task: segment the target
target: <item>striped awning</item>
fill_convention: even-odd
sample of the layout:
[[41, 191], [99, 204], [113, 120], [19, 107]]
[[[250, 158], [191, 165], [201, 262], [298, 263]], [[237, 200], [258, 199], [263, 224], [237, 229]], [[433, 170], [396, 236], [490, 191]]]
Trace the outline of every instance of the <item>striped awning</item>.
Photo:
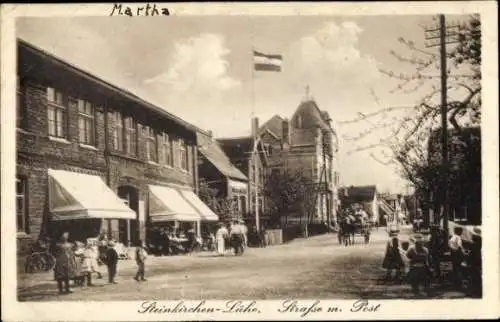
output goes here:
[[53, 221], [92, 218], [119, 219], [136, 219], [136, 213], [129, 208], [105, 183], [102, 178], [98, 176], [67, 171], [48, 169], [49, 189], [49, 208]]
[[198, 211], [183, 197], [179, 189], [163, 186], [149, 185], [149, 215], [152, 222], [173, 221], [200, 221], [202, 218]]

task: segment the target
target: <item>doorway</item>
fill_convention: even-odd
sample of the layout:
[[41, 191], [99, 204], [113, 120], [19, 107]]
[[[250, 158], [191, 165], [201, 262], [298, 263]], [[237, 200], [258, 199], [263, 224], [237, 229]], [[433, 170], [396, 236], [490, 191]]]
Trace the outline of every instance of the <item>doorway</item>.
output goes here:
[[130, 220], [120, 219], [118, 227], [119, 229], [119, 234], [118, 238], [120, 242], [126, 245], [130, 242], [134, 245], [136, 245], [140, 239], [139, 230], [138, 218], [139, 196], [138, 189], [134, 187], [130, 186], [120, 186], [118, 189], [118, 195], [129, 208], [135, 212], [137, 218]]

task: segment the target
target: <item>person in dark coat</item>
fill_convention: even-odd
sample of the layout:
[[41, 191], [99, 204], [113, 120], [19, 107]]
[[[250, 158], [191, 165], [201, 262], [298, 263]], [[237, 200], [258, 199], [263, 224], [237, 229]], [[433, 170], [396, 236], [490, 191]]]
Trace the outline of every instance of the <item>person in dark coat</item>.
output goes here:
[[[68, 242], [69, 235], [66, 231], [61, 237], [60, 242], [56, 244], [56, 263], [54, 269], [54, 277], [58, 285], [58, 289], [60, 294], [65, 294], [72, 293], [69, 286], [69, 280], [75, 278], [76, 268], [76, 263], [75, 256], [73, 250], [73, 244]], [[64, 284], [64, 290], [62, 289]]]
[[442, 276], [441, 275], [441, 258], [446, 246], [446, 239], [445, 234], [438, 224], [431, 226], [431, 234], [429, 244], [429, 249], [431, 260], [431, 266], [434, 272], [437, 279], [441, 280]]
[[400, 242], [398, 236], [398, 232], [395, 230], [391, 230], [389, 234], [389, 239], [386, 245], [386, 250], [382, 265], [383, 268], [387, 270], [386, 280], [390, 280], [392, 277], [392, 271], [395, 270], [396, 272], [396, 280], [401, 280], [401, 271], [404, 267], [404, 263], [400, 251]]
[[470, 253], [470, 261], [472, 269], [472, 289], [474, 297], [482, 297], [482, 243], [481, 230], [478, 226], [473, 229], [472, 242]]
[[114, 280], [117, 271], [118, 255], [117, 251], [114, 248], [115, 244], [113, 240], [108, 242], [108, 247], [106, 253], [106, 263], [108, 270], [108, 282], [111, 284], [116, 284], [118, 283]]

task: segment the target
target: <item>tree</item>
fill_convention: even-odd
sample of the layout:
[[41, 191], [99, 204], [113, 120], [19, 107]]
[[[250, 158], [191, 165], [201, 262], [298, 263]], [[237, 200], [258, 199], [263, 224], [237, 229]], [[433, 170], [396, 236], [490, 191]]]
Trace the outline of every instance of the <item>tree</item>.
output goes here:
[[[439, 97], [441, 91], [440, 87], [439, 64], [440, 58], [439, 54], [420, 48], [411, 40], [399, 38], [399, 42], [409, 51], [410, 55], [401, 55], [393, 50], [389, 53], [399, 61], [412, 67], [413, 72], [409, 74], [398, 73], [393, 71], [381, 69], [381, 73], [397, 81], [397, 85], [390, 93], [419, 94], [421, 98], [415, 105], [399, 107], [385, 107], [372, 89], [372, 95], [381, 108], [374, 112], [343, 123], [366, 122], [371, 123], [371, 129], [351, 140], [360, 142], [376, 129], [387, 128], [390, 134], [377, 143], [357, 148], [353, 152], [382, 147], [381, 155], [371, 154], [372, 158], [384, 164], [396, 166], [400, 171], [402, 177], [412, 182], [417, 190], [427, 193], [439, 185], [437, 181], [441, 175], [441, 167], [428, 157], [428, 146], [430, 134], [440, 127], [440, 113], [441, 107]], [[448, 47], [448, 86], [449, 98], [447, 104], [447, 118], [457, 133], [461, 133], [464, 127], [480, 126], [481, 106], [481, 23], [479, 15], [471, 15], [459, 24], [456, 32], [458, 44], [454, 48]], [[402, 111], [403, 115], [394, 116]], [[381, 118], [378, 122], [373, 120]]]
[[298, 213], [306, 221], [310, 220], [315, 202], [315, 188], [314, 184], [310, 178], [304, 175], [304, 171], [300, 170], [283, 170], [279, 171], [273, 171], [267, 176], [264, 187], [264, 192], [268, 198], [272, 224], [277, 224], [281, 222], [281, 218], [284, 218], [287, 224], [288, 218], [291, 213]]
[[234, 201], [228, 198], [220, 197], [218, 190], [209, 186], [204, 180], [200, 180], [199, 187], [199, 196], [202, 201], [213, 211], [219, 216], [219, 221], [226, 222], [234, 219], [235, 212], [235, 208]]

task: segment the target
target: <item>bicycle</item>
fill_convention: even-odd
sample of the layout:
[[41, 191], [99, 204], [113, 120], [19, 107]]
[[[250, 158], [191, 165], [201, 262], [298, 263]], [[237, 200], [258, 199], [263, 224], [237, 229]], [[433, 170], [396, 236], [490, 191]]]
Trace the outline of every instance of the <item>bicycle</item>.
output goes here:
[[53, 270], [55, 266], [55, 258], [48, 250], [41, 252], [35, 252], [31, 254], [26, 258], [25, 265], [25, 273], [33, 273]]
[[33, 273], [53, 270], [55, 266], [55, 257], [51, 254], [47, 245], [40, 241], [34, 245], [31, 255], [28, 255], [25, 261], [25, 273]]

